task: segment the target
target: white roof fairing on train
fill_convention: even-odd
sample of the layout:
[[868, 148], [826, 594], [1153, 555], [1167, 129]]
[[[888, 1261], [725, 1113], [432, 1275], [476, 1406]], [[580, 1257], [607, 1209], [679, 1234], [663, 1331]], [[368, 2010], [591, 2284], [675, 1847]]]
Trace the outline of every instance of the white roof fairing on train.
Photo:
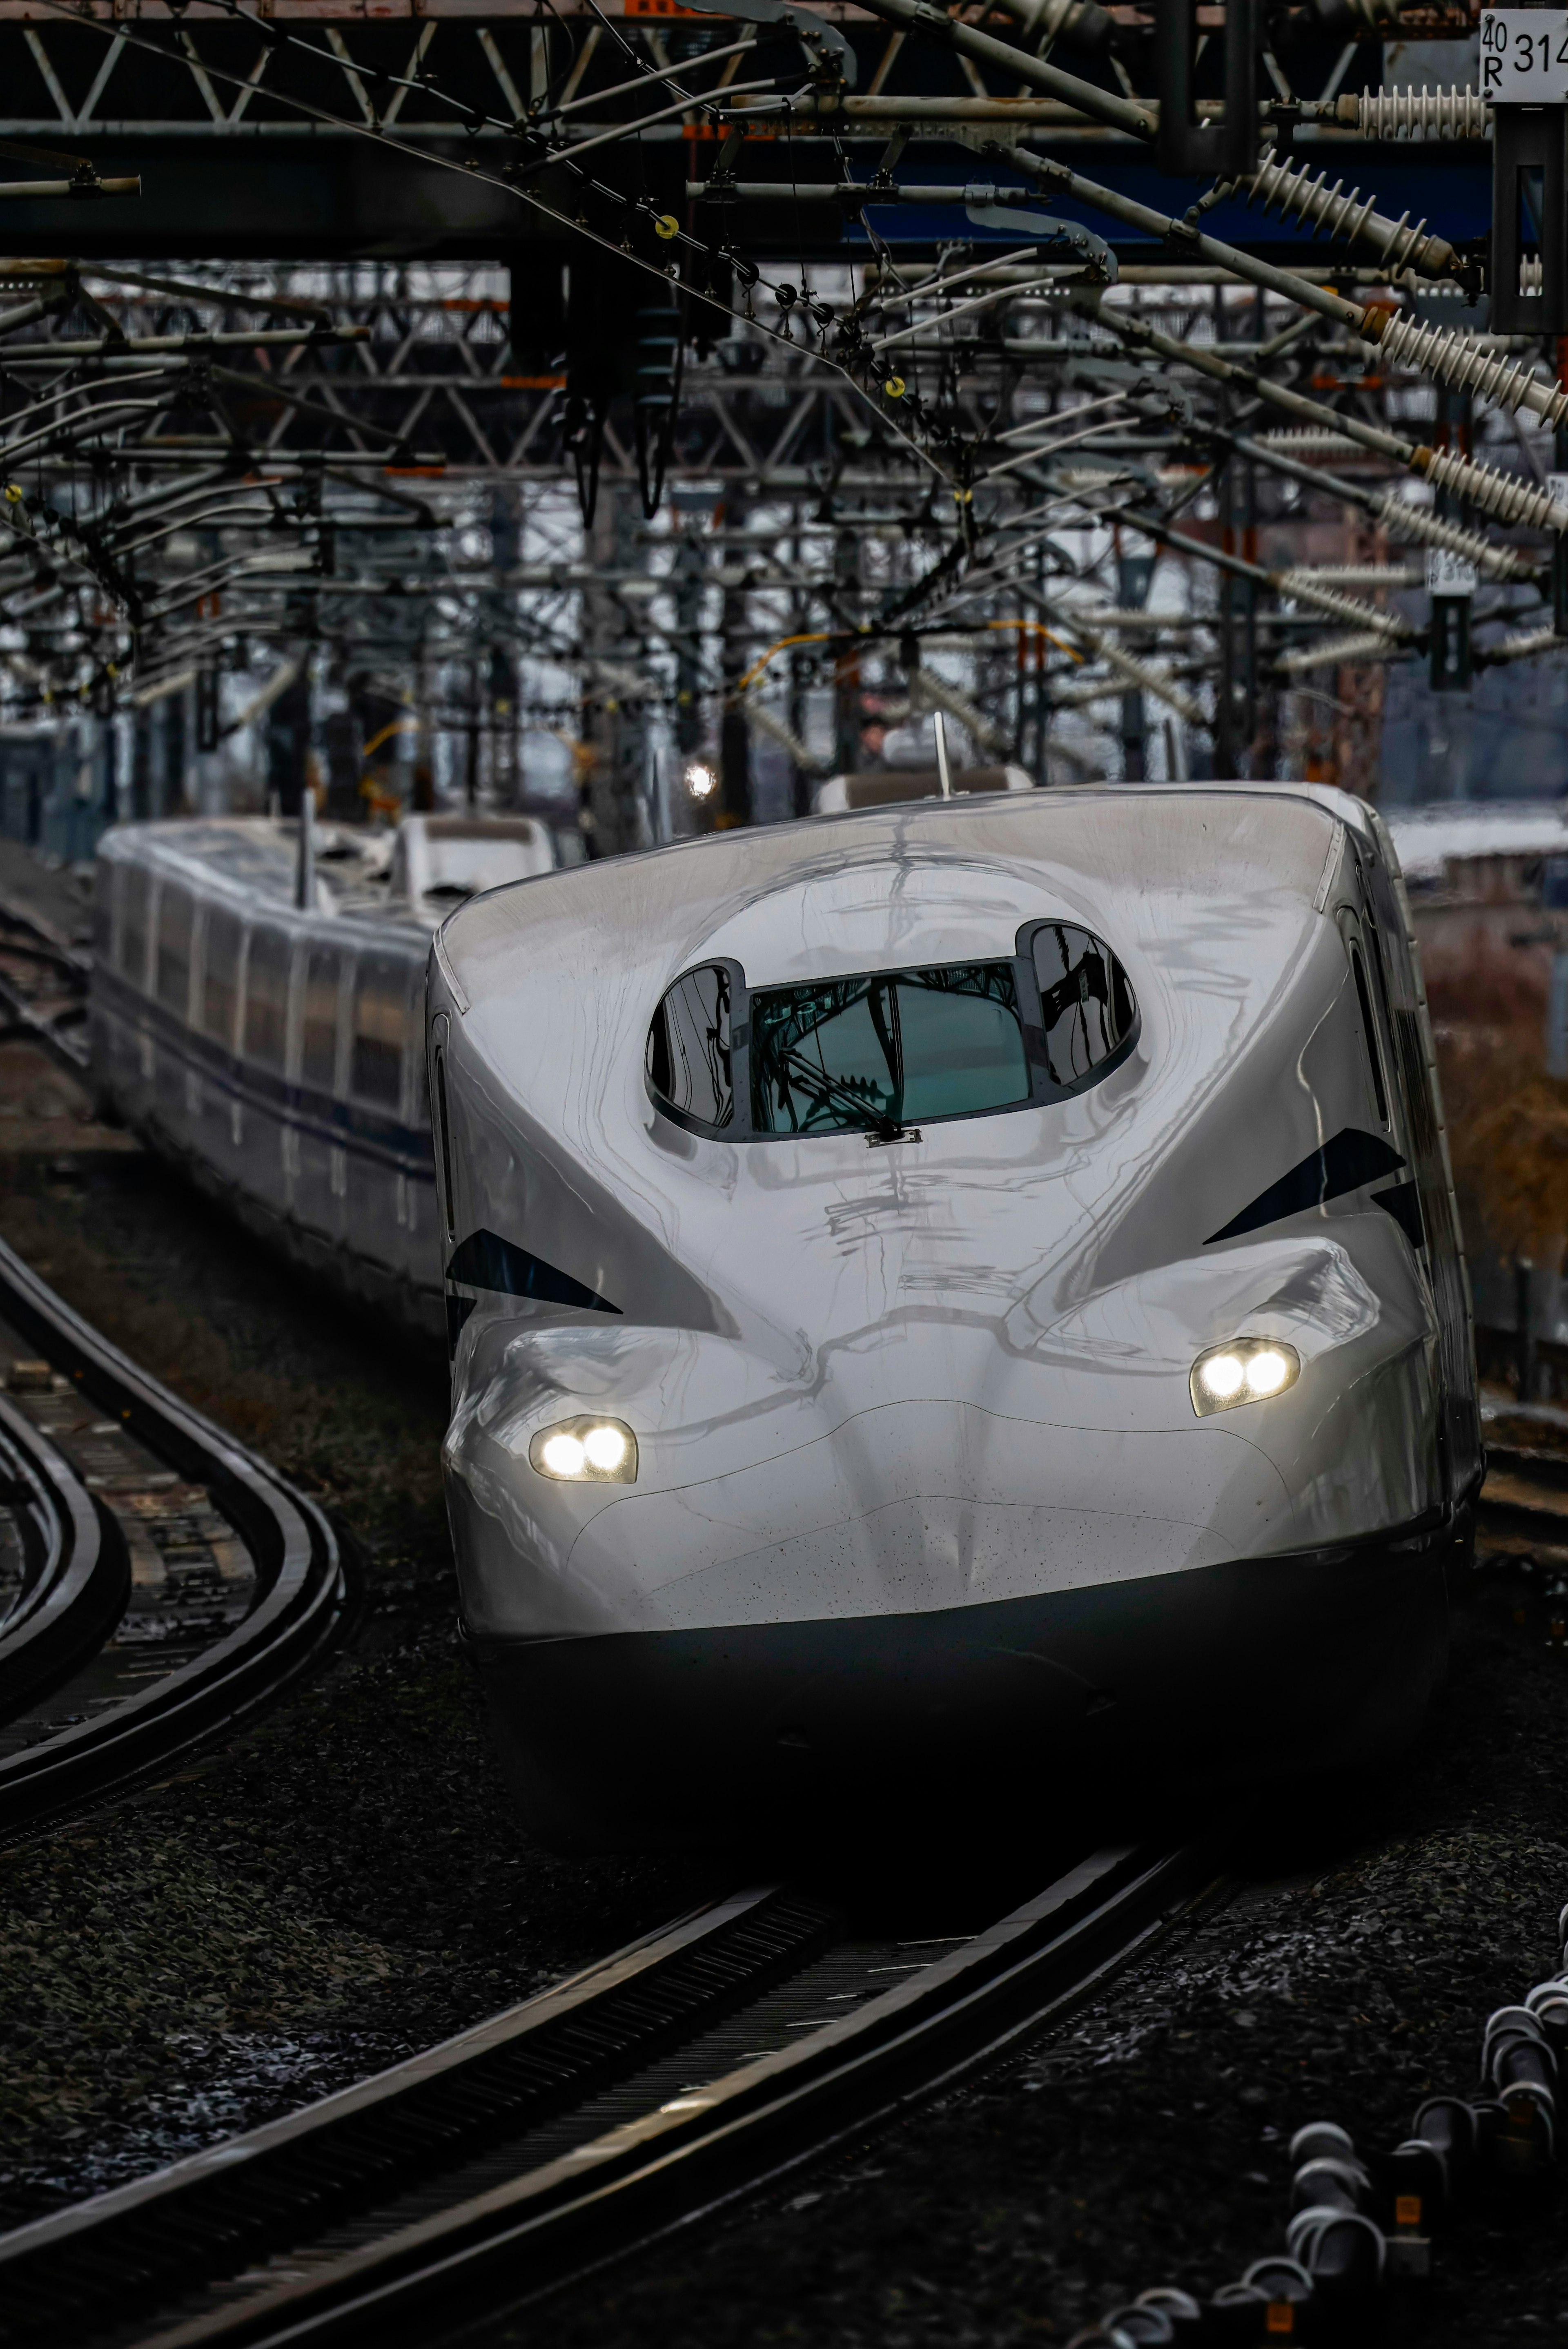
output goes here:
[[[528, 1628], [541, 1631], [913, 1608], [1006, 1595], [1023, 1552], [997, 1534], [984, 1492], [1018, 1488], [1018, 1461], [994, 1476], [981, 1455], [1049, 1426], [1076, 1432], [1027, 1496], [1049, 1547], [1068, 1540], [1064, 1583], [1141, 1574], [1323, 1538], [1351, 1427], [1324, 1424], [1325, 1455], [1290, 1478], [1240, 1426], [1194, 1419], [1186, 1381], [1195, 1352], [1241, 1330], [1289, 1337], [1306, 1362], [1329, 1345], [1418, 1355], [1430, 1339], [1395, 1219], [1349, 1195], [1274, 1231], [1208, 1246], [1235, 1215], [1333, 1133], [1369, 1123], [1369, 1086], [1331, 1019], [1349, 984], [1343, 939], [1323, 910], [1356, 808], [1296, 791], [1084, 791], [898, 809], [710, 840], [503, 890], [454, 916], [438, 939], [430, 1003], [449, 1015], [458, 1241], [482, 1221], [593, 1295], [594, 1312], [482, 1293], [462, 1337], [448, 1464], [537, 1571]], [[730, 1141], [683, 1130], [656, 1112], [644, 1075], [649, 1021], [668, 986], [695, 965], [732, 956], [751, 988], [874, 970], [1012, 957], [1020, 926], [1040, 916], [1078, 923], [1107, 941], [1129, 975], [1142, 1020], [1133, 1050], [1100, 1081], [1068, 1099], [926, 1123], [919, 1142], [870, 1148], [864, 1129]], [[637, 1432], [637, 1486], [560, 1488], [534, 1510], [511, 1471], [532, 1429], [568, 1407], [614, 1412]], [[854, 1459], [863, 1443], [907, 1464], [900, 1506], [927, 1510], [903, 1544], [861, 1537]], [[1386, 1522], [1418, 1513], [1415, 1437], [1391, 1446]], [[790, 1480], [824, 1439], [836, 1444], [830, 1475]], [[468, 1579], [472, 1620], [486, 1622], [483, 1566]], [[823, 1525], [847, 1527], [830, 1574], [823, 1565]]]

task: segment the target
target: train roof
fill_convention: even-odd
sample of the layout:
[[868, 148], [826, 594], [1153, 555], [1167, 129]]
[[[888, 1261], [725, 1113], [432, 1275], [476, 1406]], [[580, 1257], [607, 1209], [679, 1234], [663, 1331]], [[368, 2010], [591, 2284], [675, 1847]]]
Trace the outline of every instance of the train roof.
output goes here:
[[1265, 906], [1310, 913], [1341, 823], [1369, 836], [1376, 821], [1362, 802], [1324, 786], [1221, 785], [1078, 786], [949, 802], [925, 801], [774, 827], [717, 833], [641, 855], [595, 862], [529, 883], [526, 899], [504, 887], [452, 914], [437, 936], [437, 955], [463, 1010], [532, 970], [542, 977], [552, 968], [580, 985], [584, 968], [663, 984], [699, 961], [734, 957], [752, 987], [1008, 952], [1018, 925], [1039, 915], [1076, 915], [1115, 945], [1150, 892], [1200, 895], [1248, 928]]
[[1441, 882], [1450, 864], [1482, 858], [1568, 854], [1568, 820], [1561, 800], [1453, 803], [1387, 811], [1385, 818], [1408, 879], [1427, 884]]
[[552, 858], [546, 833], [530, 818], [488, 818], [461, 813], [410, 817], [394, 830], [363, 831], [356, 827], [318, 822], [315, 828], [315, 905], [305, 910], [296, 903], [300, 851], [298, 822], [267, 817], [190, 818], [119, 826], [104, 835], [98, 853], [110, 861], [140, 863], [172, 872], [200, 893], [216, 892], [242, 899], [248, 908], [310, 921], [331, 916], [367, 921], [422, 946], [450, 906], [426, 907], [422, 894], [432, 879], [432, 850], [447, 843], [500, 845], [539, 840]]

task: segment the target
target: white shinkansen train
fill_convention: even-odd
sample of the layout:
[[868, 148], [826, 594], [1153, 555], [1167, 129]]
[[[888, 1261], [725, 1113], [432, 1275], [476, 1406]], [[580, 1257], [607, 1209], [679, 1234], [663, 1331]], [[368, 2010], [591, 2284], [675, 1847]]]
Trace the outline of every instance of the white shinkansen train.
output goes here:
[[411, 816], [392, 833], [257, 819], [191, 820], [119, 828], [104, 835], [98, 853], [90, 1015], [94, 1076], [125, 1120], [299, 1261], [406, 1323], [438, 1336], [445, 1327], [423, 1047], [425, 973], [432, 928], [472, 891], [549, 871], [555, 862], [548, 832], [529, 818]]
[[1447, 1653], [1446, 1568], [1465, 1535], [1481, 1466], [1467, 1290], [1418, 969], [1388, 835], [1367, 806], [1322, 787], [1076, 788], [915, 803], [711, 837], [494, 892], [453, 914], [434, 943], [428, 1008], [440, 1216], [456, 1347], [446, 1464], [465, 1627], [528, 1817], [561, 1843], [718, 1834], [813, 1805], [861, 1825], [944, 1795], [1071, 1816], [1084, 1789], [1131, 1779], [1198, 1787], [1367, 1763], [1413, 1733]]

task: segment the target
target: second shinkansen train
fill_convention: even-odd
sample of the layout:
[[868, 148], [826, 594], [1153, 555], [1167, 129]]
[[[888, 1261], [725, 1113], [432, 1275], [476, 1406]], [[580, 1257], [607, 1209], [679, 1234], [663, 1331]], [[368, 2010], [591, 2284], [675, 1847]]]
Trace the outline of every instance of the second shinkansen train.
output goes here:
[[146, 824], [110, 831], [98, 847], [90, 1009], [96, 1083], [126, 1121], [225, 1200], [255, 1229], [318, 1275], [433, 1337], [446, 1328], [423, 1051], [425, 973], [432, 930], [473, 891], [550, 871], [555, 860], [548, 833], [530, 818], [409, 817], [394, 833], [230, 818]]

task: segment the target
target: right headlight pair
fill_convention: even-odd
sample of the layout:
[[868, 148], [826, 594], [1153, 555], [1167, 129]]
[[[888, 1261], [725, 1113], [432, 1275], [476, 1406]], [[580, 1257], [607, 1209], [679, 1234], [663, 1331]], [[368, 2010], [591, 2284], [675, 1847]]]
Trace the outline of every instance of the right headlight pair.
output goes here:
[[1286, 1342], [1267, 1339], [1238, 1339], [1203, 1352], [1196, 1361], [1190, 1374], [1190, 1391], [1194, 1411], [1200, 1416], [1279, 1395], [1295, 1383], [1300, 1374], [1300, 1359], [1295, 1350]]
[[634, 1482], [637, 1475], [638, 1456], [636, 1440], [630, 1427], [619, 1420], [599, 1415], [580, 1414], [539, 1430], [529, 1443], [529, 1460], [537, 1472], [561, 1482]]

